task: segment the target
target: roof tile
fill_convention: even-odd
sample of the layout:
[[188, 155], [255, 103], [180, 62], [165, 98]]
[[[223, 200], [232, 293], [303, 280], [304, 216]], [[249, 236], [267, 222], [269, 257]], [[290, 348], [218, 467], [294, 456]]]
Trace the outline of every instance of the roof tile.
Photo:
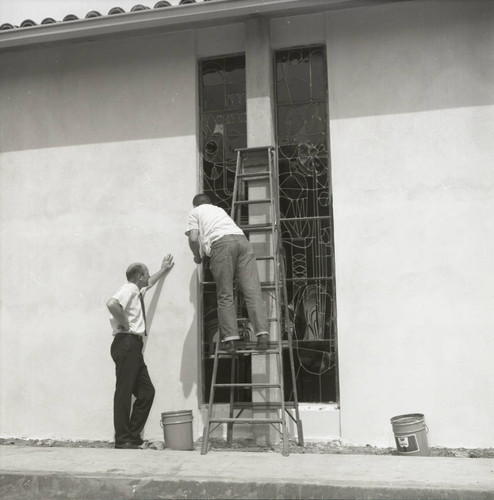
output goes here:
[[70, 21], [74, 21], [79, 19], [78, 16], [77, 16], [73, 14], [67, 14], [63, 19], [64, 22]]
[[23, 21], [20, 26], [24, 28], [24, 27], [28, 27], [35, 26], [38, 24], [32, 20], [28, 19], [27, 19]]
[[[0, 27], [0, 31], [3, 31], [20, 28], [28, 28], [37, 26], [37, 23], [30, 19], [25, 19], [18, 27], [10, 23], [3, 23]], [[158, 0], [152, 8], [156, 9], [174, 6], [167, 0]], [[152, 9], [150, 7], [140, 4], [135, 4], [130, 11], [132, 13]], [[116, 6], [109, 10], [108, 15], [113, 15], [127, 13], [123, 8]], [[90, 19], [106, 15], [95, 10], [91, 10], [83, 19]], [[74, 14], [67, 14], [61, 22], [67, 22], [79, 20], [79, 17]], [[41, 21], [40, 25], [54, 24], [60, 22], [50, 17], [46, 17]], [[180, 0], [178, 5], [181, 6], [189, 4], [200, 3], [199, 0]], [[213, 0], [200, 0], [203, 2], [211, 1]]]
[[102, 16], [101, 15], [101, 13], [97, 11], [93, 10], [93, 11], [88, 12], [85, 17], [85, 19], [93, 18]]

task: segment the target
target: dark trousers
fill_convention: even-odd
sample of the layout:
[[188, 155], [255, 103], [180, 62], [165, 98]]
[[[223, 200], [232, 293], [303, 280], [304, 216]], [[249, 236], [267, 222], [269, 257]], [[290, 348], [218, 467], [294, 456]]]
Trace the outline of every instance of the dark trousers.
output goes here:
[[[140, 435], [145, 425], [154, 399], [155, 391], [142, 355], [143, 342], [139, 336], [128, 334], [117, 334], [111, 346], [111, 354], [116, 366], [116, 385], [114, 399], [114, 412], [115, 444], [121, 444], [127, 442], [141, 443]], [[132, 407], [132, 394], [136, 399]]]

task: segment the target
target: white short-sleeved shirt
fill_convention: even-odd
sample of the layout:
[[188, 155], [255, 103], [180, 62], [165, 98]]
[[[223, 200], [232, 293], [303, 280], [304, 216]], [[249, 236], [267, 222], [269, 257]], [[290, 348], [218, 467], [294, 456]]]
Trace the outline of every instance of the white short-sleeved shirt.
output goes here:
[[143, 288], [140, 293], [139, 289], [136, 284], [129, 282], [125, 284], [111, 297], [117, 300], [123, 308], [125, 315], [128, 320], [130, 328], [129, 331], [125, 332], [118, 328], [118, 321], [112, 316], [110, 316], [110, 321], [113, 331], [113, 335], [120, 333], [130, 333], [144, 336], [145, 332], [145, 320], [139, 296], [140, 294], [144, 294], [146, 289]]
[[187, 236], [191, 230], [199, 230], [199, 235], [200, 243], [204, 253], [209, 257], [211, 253], [211, 243], [226, 235], [239, 234], [244, 235], [243, 231], [239, 228], [225, 210], [212, 204], [203, 204], [196, 207], [190, 212], [185, 233]]

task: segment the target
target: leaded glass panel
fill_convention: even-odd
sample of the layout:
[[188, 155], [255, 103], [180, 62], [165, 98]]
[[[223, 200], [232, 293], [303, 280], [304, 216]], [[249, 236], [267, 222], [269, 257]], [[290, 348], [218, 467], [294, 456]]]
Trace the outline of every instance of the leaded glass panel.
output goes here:
[[[246, 127], [245, 57], [241, 55], [201, 61], [199, 65], [200, 91], [201, 154], [202, 158], [202, 191], [209, 195], [213, 203], [223, 208], [230, 214], [234, 185], [236, 162], [236, 149], [247, 146]], [[203, 398], [206, 402], [209, 398], [213, 361], [210, 356], [214, 350], [214, 344], [218, 337], [218, 325], [216, 288], [209, 266], [209, 259], [205, 258], [203, 263], [201, 280], [203, 323], [202, 331], [203, 385]], [[244, 357], [236, 364], [237, 380], [247, 382], [251, 381], [251, 363], [249, 357]], [[229, 360], [219, 359], [217, 383], [229, 382], [231, 366]], [[245, 389], [237, 389], [235, 397], [240, 401], [250, 401], [252, 392]], [[229, 389], [217, 389], [215, 401], [229, 401]]]
[[275, 56], [276, 94], [276, 119], [280, 191], [279, 196], [282, 238], [286, 261], [288, 298], [293, 323], [297, 387], [299, 402], [321, 402], [336, 401], [336, 323], [332, 210], [328, 145], [328, 116], [326, 62], [324, 47], [279, 50]]

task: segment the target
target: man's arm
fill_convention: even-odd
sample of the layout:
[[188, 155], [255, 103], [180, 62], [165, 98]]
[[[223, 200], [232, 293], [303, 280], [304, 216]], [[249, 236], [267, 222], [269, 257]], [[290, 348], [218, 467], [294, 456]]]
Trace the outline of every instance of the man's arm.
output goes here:
[[197, 229], [193, 229], [188, 232], [188, 236], [189, 246], [194, 256], [194, 262], [198, 264], [202, 263], [202, 258], [200, 252], [199, 232]]
[[126, 317], [123, 309], [120, 303], [114, 298], [110, 298], [106, 303], [107, 308], [111, 314], [116, 320], [118, 323], [119, 331], [120, 329], [124, 332], [129, 331], [130, 327], [129, 323]]
[[174, 264], [172, 255], [168, 253], [164, 258], [162, 262], [160, 270], [154, 274], [149, 278], [148, 287], [147, 285], [146, 290], [147, 290], [154, 286], [163, 275], [170, 271]]

